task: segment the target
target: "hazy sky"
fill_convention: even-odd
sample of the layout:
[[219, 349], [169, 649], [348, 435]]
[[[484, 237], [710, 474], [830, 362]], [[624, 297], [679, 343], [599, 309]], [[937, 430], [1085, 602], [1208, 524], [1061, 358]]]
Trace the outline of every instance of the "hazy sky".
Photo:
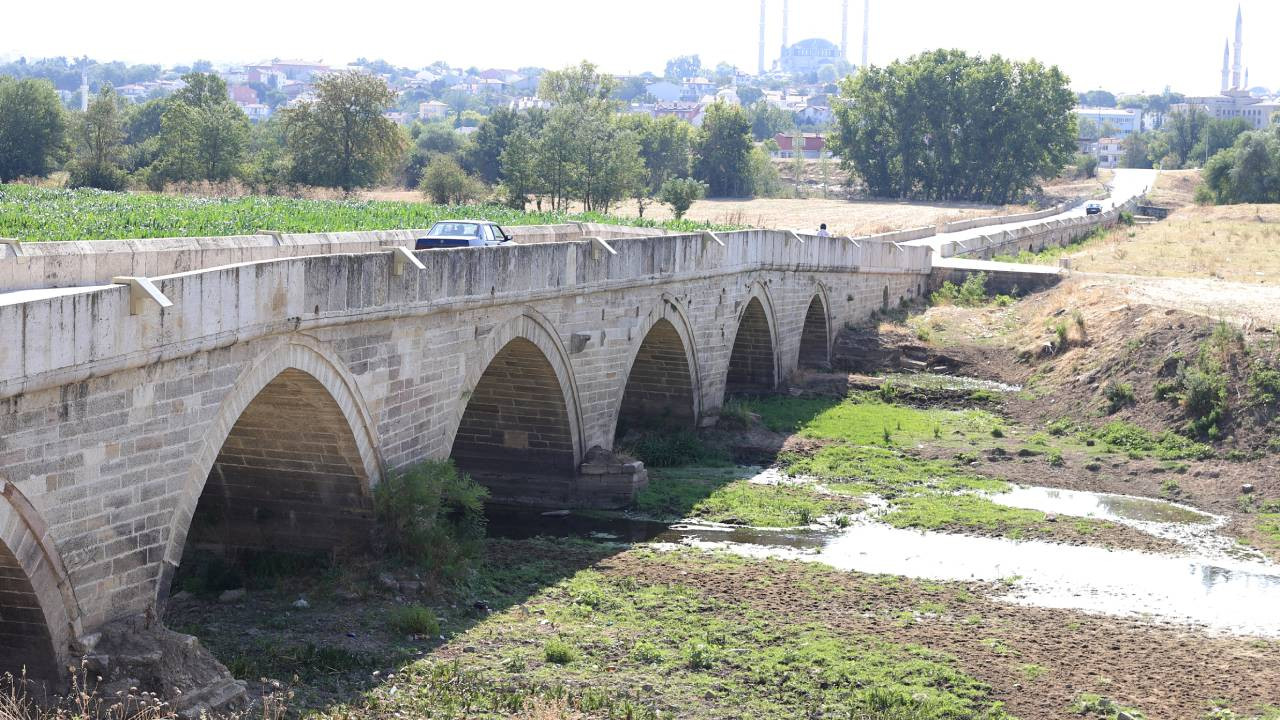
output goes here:
[[[254, 61], [273, 57], [314, 59], [338, 65], [362, 56], [418, 68], [439, 59], [463, 67], [561, 66], [586, 58], [613, 72], [660, 71], [667, 57], [696, 52], [708, 66], [724, 60], [754, 72], [756, 66], [759, 0], [419, 0], [413, 3], [390, 0], [283, 2], [272, 0], [224, 0], [199, 4], [166, 0], [65, 0], [56, 3], [7, 1], [4, 12], [5, 38], [0, 55], [33, 57], [65, 55], [173, 65], [204, 57], [217, 63]], [[939, 46], [1019, 58], [1035, 57], [1062, 66], [1078, 89], [1105, 88], [1121, 91], [1159, 91], [1167, 84], [1186, 92], [1217, 91], [1223, 39], [1232, 34], [1237, 0], [872, 0], [870, 58], [875, 65]], [[1280, 24], [1280, 1], [1244, 0], [1246, 57], [1253, 85], [1280, 86], [1280, 43], [1265, 40]], [[816, 36], [839, 42], [841, 0], [791, 0], [790, 41]], [[781, 40], [781, 0], [769, 0], [768, 58], [776, 58]], [[862, 0], [850, 0], [850, 57], [860, 57]]]

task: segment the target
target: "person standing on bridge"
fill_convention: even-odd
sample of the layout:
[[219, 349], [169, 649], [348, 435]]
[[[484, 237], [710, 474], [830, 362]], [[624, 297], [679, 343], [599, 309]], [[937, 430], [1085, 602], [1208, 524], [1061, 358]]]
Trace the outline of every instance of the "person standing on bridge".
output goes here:
[[817, 233], [817, 237], [832, 237], [827, 227], [826, 223], [822, 223]]

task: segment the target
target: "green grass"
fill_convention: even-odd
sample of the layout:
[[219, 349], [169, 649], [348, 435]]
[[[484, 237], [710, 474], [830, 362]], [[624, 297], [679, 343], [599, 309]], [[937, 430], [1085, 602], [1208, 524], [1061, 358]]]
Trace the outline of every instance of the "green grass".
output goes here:
[[[470, 695], [473, 717], [509, 716], [531, 697], [565, 694], [567, 688], [602, 693], [601, 709], [590, 717], [653, 717], [644, 709], [657, 700], [691, 717], [720, 716], [725, 707], [742, 717], [874, 717], [936, 720], [963, 718], [1005, 719], [1009, 717], [984, 684], [959, 670], [953, 657], [925, 648], [806, 622], [708, 594], [692, 583], [653, 582], [585, 570], [526, 601], [527, 611], [511, 610], [496, 614], [453, 641], [458, 644], [474, 642], [481, 650], [467, 657], [466, 667], [477, 673], [470, 682], [459, 683], [457, 665], [426, 658], [397, 671], [396, 692], [385, 686], [375, 689], [358, 715], [454, 717], [446, 709], [460, 705], [458, 694], [482, 684], [488, 687]], [[684, 551], [655, 561], [694, 571], [716, 571], [721, 557]], [[565, 664], [546, 651], [555, 642], [573, 651], [574, 659]], [[580, 602], [585, 589], [610, 601], [591, 606]], [[824, 569], [812, 568], [816, 585], [822, 587]], [[500, 645], [472, 641], [470, 637], [503, 639]], [[634, 697], [601, 688], [633, 688]], [[640, 687], [660, 687], [658, 698]], [[580, 707], [582, 696], [573, 694], [572, 706]], [[634, 715], [623, 715], [623, 705], [630, 706]], [[557, 630], [548, 638], [546, 624]]]
[[696, 517], [709, 521], [764, 527], [792, 527], [810, 524], [820, 517], [857, 512], [863, 505], [853, 497], [819, 494], [806, 487], [751, 484], [749, 480], [751, 473], [739, 468], [683, 468], [671, 470], [659, 469], [650, 472], [650, 484], [638, 494], [631, 509], [648, 516], [661, 519]]
[[1118, 704], [1108, 698], [1090, 693], [1082, 693], [1077, 698], [1071, 709], [1074, 714], [1086, 717], [1108, 720], [1116, 720], [1122, 712], [1134, 720], [1141, 720], [1146, 716], [1136, 709]]
[[1170, 431], [1165, 431], [1157, 434], [1134, 424], [1122, 421], [1114, 421], [1091, 433], [1089, 437], [1100, 443], [1109, 452], [1123, 452], [1137, 459], [1154, 457], [1165, 460], [1204, 459], [1212, 456], [1213, 451], [1211, 447]]
[[750, 407], [768, 428], [776, 432], [797, 432], [801, 437], [838, 440], [860, 445], [883, 445], [886, 430], [894, 444], [934, 441], [935, 429], [942, 439], [988, 435], [1000, 423], [997, 417], [983, 410], [962, 410], [923, 409], [887, 403], [876, 393], [856, 393], [845, 399], [775, 397], [752, 401]]
[[833, 444], [822, 447], [810, 457], [783, 457], [788, 474], [812, 476], [828, 480], [835, 479], [842, 481], [826, 485], [834, 491], [855, 495], [873, 492], [886, 497], [894, 497], [905, 493], [923, 490], [935, 490], [947, 493], [964, 490], [1002, 493], [1010, 488], [1004, 481], [967, 473], [956, 462], [920, 459], [889, 448]]
[[440, 632], [440, 624], [434, 612], [429, 608], [419, 605], [410, 605], [397, 608], [390, 613], [389, 624], [398, 633], [406, 635], [421, 635], [431, 637], [438, 636]]
[[568, 222], [590, 222], [664, 228], [687, 231], [730, 228], [685, 220], [660, 222], [595, 214], [522, 213], [502, 206], [441, 206], [422, 203], [344, 200], [306, 200], [277, 197], [209, 198], [185, 196], [121, 193], [92, 190], [55, 190], [15, 184], [0, 186], [0, 237], [13, 237], [23, 241], [85, 240], [237, 235], [252, 234], [263, 229], [287, 232], [325, 232], [390, 229], [422, 229], [441, 219], [481, 218], [508, 225], [553, 224]]
[[1005, 254], [994, 256], [993, 261], [1026, 264], [1049, 264], [1056, 265], [1061, 257], [1073, 254], [1083, 249], [1088, 244], [1095, 240], [1106, 238], [1106, 231], [1100, 227], [1093, 230], [1084, 236], [1060, 247], [1050, 247], [1035, 253], [1025, 250], [1016, 254]]
[[951, 529], [978, 529], [999, 534], [1008, 537], [1017, 538], [1047, 522], [1044, 512], [1002, 506], [983, 496], [966, 493], [949, 495], [933, 493], [929, 494], [903, 496], [892, 501], [892, 510], [882, 519], [893, 527], [930, 530]]

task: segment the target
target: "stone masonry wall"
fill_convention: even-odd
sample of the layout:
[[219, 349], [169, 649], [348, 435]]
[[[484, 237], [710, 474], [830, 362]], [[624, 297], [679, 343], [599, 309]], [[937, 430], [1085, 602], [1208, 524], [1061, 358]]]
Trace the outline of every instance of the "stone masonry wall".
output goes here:
[[[346, 427], [332, 430], [343, 463], [328, 463], [342, 477], [358, 477], [371, 488], [384, 476], [425, 459], [449, 457], [471, 398], [484, 396], [484, 373], [511, 343], [546, 360], [538, 381], [539, 415], [512, 428], [532, 440], [552, 414], [563, 431], [546, 446], [578, 463], [595, 447], [611, 449], [619, 414], [636, 408], [621, 402], [630, 371], [650, 330], [665, 320], [690, 357], [690, 402], [700, 423], [714, 421], [724, 397], [730, 357], [745, 308], [756, 306], [773, 327], [775, 378], [797, 367], [806, 316], [815, 297], [824, 298], [830, 328], [861, 319], [884, 303], [923, 293], [929, 269], [928, 249], [814, 238], [800, 243], [783, 233], [749, 232], [618, 240], [612, 251], [595, 241], [415, 253], [426, 268], [396, 274], [390, 253], [316, 256], [211, 269], [153, 278], [173, 306], [165, 309], [122, 286], [0, 308], [0, 337], [20, 339], [0, 344], [0, 474], [28, 496], [66, 570], [69, 624], [88, 632], [110, 620], [142, 612], [161, 601], [186, 544], [190, 523], [210, 476], [229, 438], [245, 455], [253, 443], [236, 425], [268, 386], [279, 377], [322, 388], [332, 401], [326, 416]], [[616, 472], [604, 466], [599, 474], [566, 477], [568, 493], [617, 497]], [[520, 443], [515, 435], [502, 438], [507, 450]], [[558, 393], [564, 410], [547, 410]], [[338, 494], [356, 505], [357, 493]]]

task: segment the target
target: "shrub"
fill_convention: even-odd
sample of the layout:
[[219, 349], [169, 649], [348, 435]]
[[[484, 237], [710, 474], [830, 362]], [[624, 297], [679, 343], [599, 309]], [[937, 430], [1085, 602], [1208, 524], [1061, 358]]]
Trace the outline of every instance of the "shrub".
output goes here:
[[411, 605], [403, 607], [395, 608], [390, 614], [389, 623], [396, 632], [406, 635], [418, 635], [434, 637], [440, 635], [440, 624], [434, 612], [429, 608], [419, 605]]
[[671, 178], [663, 183], [659, 191], [659, 201], [671, 207], [677, 219], [681, 219], [695, 201], [705, 196], [707, 185], [693, 178]]
[[886, 379], [878, 388], [877, 392], [881, 400], [887, 404], [891, 404], [896, 400], [898, 393], [897, 387], [890, 381]]
[[728, 460], [723, 454], [705, 445], [699, 436], [693, 432], [687, 431], [666, 432], [656, 431], [644, 433], [637, 439], [629, 443], [626, 451], [650, 467], [676, 467], [695, 464], [719, 464]]
[[385, 478], [374, 492], [375, 509], [390, 553], [402, 560], [417, 564], [432, 574], [431, 582], [453, 584], [459, 582], [468, 574], [481, 552], [485, 532], [483, 506], [489, 492], [464, 474], [459, 474], [451, 461], [432, 461], [423, 463], [404, 473]]
[[944, 282], [940, 289], [931, 295], [931, 302], [936, 305], [943, 304], [952, 304], [964, 307], [974, 307], [984, 305], [987, 300], [987, 291], [986, 287], [987, 277], [986, 272], [981, 272], [968, 276], [964, 282], [958, 286], [949, 281]]
[[657, 664], [661, 662], [664, 656], [661, 650], [655, 644], [643, 640], [636, 643], [631, 652], [631, 658], [637, 662], [644, 664]]
[[709, 669], [713, 665], [715, 658], [715, 652], [710, 646], [704, 643], [692, 643], [686, 647], [686, 657], [689, 668], [695, 670], [702, 670]]
[[1065, 466], [1065, 461], [1061, 451], [1055, 448], [1050, 450], [1047, 454], [1047, 459], [1051, 467], [1061, 467]]
[[468, 175], [450, 155], [437, 155], [430, 163], [424, 172], [418, 189], [434, 203], [460, 205], [477, 200], [484, 192], [484, 186], [480, 181]]
[[1280, 369], [1272, 367], [1263, 361], [1259, 360], [1252, 365], [1248, 377], [1248, 383], [1250, 390], [1250, 401], [1256, 405], [1269, 406], [1275, 404], [1280, 397]]
[[1104, 394], [1109, 403], [1108, 410], [1109, 414], [1113, 414], [1123, 408], [1132, 405], [1136, 403], [1133, 386], [1131, 384], [1122, 382], [1111, 382], [1104, 388]]
[[579, 655], [577, 649], [562, 639], [556, 638], [552, 638], [545, 642], [543, 650], [545, 662], [561, 665], [567, 665], [577, 660]]

